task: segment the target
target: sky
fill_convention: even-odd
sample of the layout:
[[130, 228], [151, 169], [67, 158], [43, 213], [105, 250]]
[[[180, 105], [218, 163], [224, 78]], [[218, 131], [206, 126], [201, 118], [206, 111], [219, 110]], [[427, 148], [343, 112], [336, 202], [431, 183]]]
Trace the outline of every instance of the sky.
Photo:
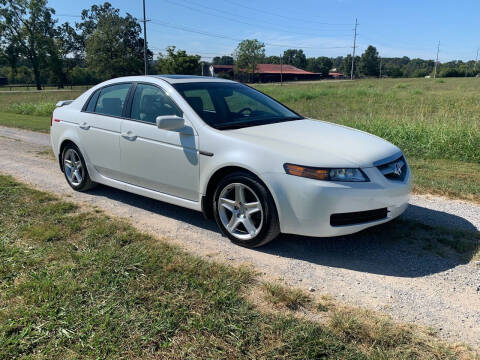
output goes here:
[[[375, 45], [381, 57], [392, 57], [407, 56], [411, 58], [435, 59], [438, 41], [440, 41], [439, 61], [443, 62], [453, 60], [475, 60], [480, 43], [480, 0], [436, 0], [381, 0], [295, 0], [146, 0], [148, 45], [156, 54], [170, 45], [202, 56], [205, 61], [215, 56], [231, 55], [240, 40], [256, 38], [266, 44], [266, 55], [279, 55], [289, 48], [302, 48], [308, 57], [327, 56], [344, 56], [352, 52], [355, 18], [358, 18], [357, 54], [362, 53], [368, 45]], [[55, 9], [60, 22], [72, 22], [79, 21], [81, 10], [104, 1], [84, 0], [49, 0], [49, 6]], [[139, 19], [143, 19], [142, 0], [109, 0], [113, 6], [131, 14]]]

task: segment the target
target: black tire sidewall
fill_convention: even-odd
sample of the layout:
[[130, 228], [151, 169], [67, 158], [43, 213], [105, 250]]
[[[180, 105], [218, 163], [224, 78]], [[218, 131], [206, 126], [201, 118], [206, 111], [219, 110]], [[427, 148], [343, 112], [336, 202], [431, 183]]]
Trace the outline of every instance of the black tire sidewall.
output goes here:
[[[63, 150], [62, 155], [62, 169], [67, 182], [70, 186], [73, 189], [77, 191], [82, 191], [87, 189], [91, 183], [90, 179], [84, 158], [81, 152], [77, 146], [73, 144], [67, 144]], [[84, 177], [79, 185], [76, 186], [71, 183], [67, 177], [64, 166], [64, 160], [66, 152], [70, 149], [71, 149], [75, 150], [79, 157], [83, 168], [84, 170]]]
[[[213, 206], [213, 212], [215, 220], [221, 231], [225, 235], [234, 243], [241, 246], [251, 248], [261, 246], [272, 240], [278, 235], [279, 231], [278, 217], [274, 201], [268, 189], [254, 176], [246, 172], [237, 172], [228, 175], [219, 182], [214, 193]], [[262, 228], [257, 236], [249, 240], [241, 240], [232, 235], [228, 231], [223, 225], [218, 212], [218, 199], [223, 189], [231, 183], [240, 183], [245, 185], [252, 189], [256, 194], [258, 196], [262, 206], [264, 215]]]

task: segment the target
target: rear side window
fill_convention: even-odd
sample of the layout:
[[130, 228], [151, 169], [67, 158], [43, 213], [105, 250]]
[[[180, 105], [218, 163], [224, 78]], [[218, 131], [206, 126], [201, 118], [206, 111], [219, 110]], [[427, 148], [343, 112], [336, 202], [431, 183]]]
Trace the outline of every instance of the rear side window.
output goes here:
[[125, 104], [126, 100], [131, 84], [120, 84], [103, 88], [100, 92], [95, 109], [95, 113], [101, 114], [103, 115], [121, 117], [123, 112], [123, 108]]
[[155, 124], [157, 116], [175, 115], [181, 117], [182, 113], [176, 105], [164, 91], [156, 86], [144, 84], [138, 84], [136, 88], [133, 100], [131, 114], [132, 119], [151, 123]]

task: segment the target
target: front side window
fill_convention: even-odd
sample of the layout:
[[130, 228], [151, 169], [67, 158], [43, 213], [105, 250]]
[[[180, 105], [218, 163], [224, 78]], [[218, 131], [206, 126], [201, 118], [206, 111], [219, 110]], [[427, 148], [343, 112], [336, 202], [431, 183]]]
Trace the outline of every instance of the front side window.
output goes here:
[[155, 124], [157, 116], [175, 115], [181, 117], [182, 113], [168, 95], [161, 89], [152, 85], [142, 84], [138, 84], [135, 91], [132, 105], [131, 118], [133, 119]]
[[236, 83], [214, 82], [198, 83], [180, 83], [173, 85], [202, 119], [209, 125], [218, 129], [229, 129], [268, 124], [286, 121], [304, 119], [300, 116], [276, 101], [256, 90], [244, 85]]
[[125, 104], [126, 100], [131, 84], [120, 84], [103, 88], [100, 92], [95, 109], [95, 113], [104, 115], [111, 116], [121, 117], [123, 112], [123, 108]]

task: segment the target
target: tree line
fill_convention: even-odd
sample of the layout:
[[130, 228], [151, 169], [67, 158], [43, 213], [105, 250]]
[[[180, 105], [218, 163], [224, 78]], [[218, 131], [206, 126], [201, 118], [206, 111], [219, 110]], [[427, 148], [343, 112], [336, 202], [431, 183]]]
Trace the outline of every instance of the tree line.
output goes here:
[[[35, 84], [39, 90], [43, 84], [55, 84], [60, 88], [67, 84], [88, 85], [119, 76], [138, 75], [143, 73], [143, 57], [144, 41], [139, 21], [127, 12], [124, 16], [119, 10], [107, 2], [83, 10], [79, 21], [72, 24], [68, 22], [59, 23], [55, 16], [55, 10], [48, 6], [48, 0], [0, 0], [0, 78], [7, 77], [10, 83]], [[286, 49], [281, 56], [265, 56], [265, 44], [253, 38], [240, 42], [232, 56], [214, 57], [211, 64], [234, 65], [236, 72], [246, 72], [254, 75], [257, 63], [289, 64], [305, 70], [327, 75], [332, 68], [344, 74], [350, 74], [352, 59], [351, 55], [332, 58], [324, 56], [307, 58], [302, 49]], [[355, 76], [421, 77], [431, 74], [435, 65], [433, 60], [411, 59], [407, 57], [397, 58], [381, 58], [375, 47], [369, 46], [364, 53], [356, 57], [354, 71]], [[152, 50], [146, 49], [150, 73], [200, 74], [210, 63], [201, 60], [201, 56], [188, 53], [173, 46], [169, 46], [155, 58]], [[475, 61], [454, 61], [438, 65], [438, 76], [475, 76], [479, 72]]]

